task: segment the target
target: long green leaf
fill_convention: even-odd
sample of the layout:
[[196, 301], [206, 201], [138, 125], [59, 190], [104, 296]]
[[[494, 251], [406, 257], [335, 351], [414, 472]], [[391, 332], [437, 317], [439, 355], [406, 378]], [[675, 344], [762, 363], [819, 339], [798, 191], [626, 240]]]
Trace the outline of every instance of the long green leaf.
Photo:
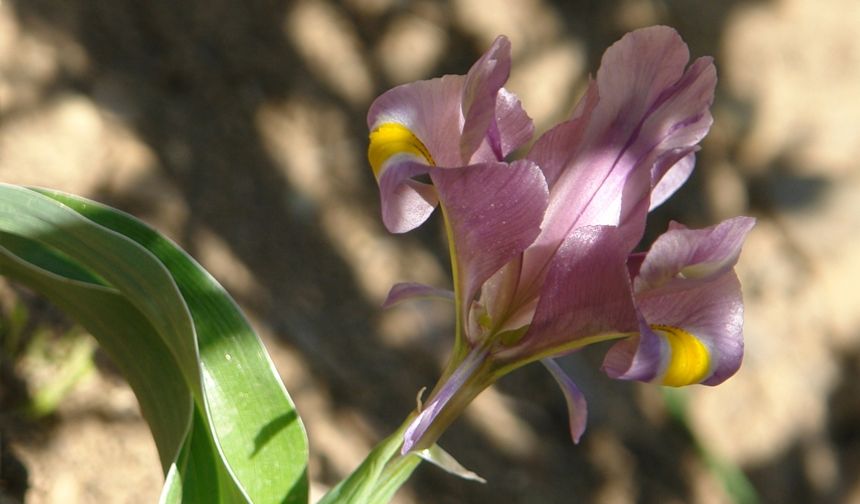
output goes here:
[[[152, 429], [163, 463], [170, 459], [162, 502], [229, 502], [247, 500], [254, 502], [307, 502], [307, 444], [305, 432], [293, 405], [258, 337], [224, 289], [182, 250], [145, 225], [126, 214], [81, 198], [55, 192], [0, 185], [0, 244], [8, 249], [3, 255], [6, 272], [47, 295], [81, 321], [102, 343], [127, 375], [136, 375], [137, 384], [130, 380]], [[161, 363], [172, 370], [168, 374], [146, 367]], [[166, 418], [164, 409], [175, 407], [174, 418]]]

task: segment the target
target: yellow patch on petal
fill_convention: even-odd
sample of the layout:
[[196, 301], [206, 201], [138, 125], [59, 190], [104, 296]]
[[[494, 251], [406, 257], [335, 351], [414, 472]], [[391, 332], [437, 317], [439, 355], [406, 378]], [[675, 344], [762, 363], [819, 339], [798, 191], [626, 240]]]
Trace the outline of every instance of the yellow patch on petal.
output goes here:
[[379, 176], [383, 164], [394, 155], [407, 154], [422, 158], [430, 165], [434, 167], [435, 163], [426, 147], [410, 129], [398, 123], [383, 123], [370, 133], [370, 142], [368, 150], [368, 158], [375, 176]]
[[669, 361], [662, 378], [662, 385], [678, 387], [698, 383], [705, 379], [711, 368], [710, 352], [700, 340], [693, 334], [677, 327], [665, 325], [653, 325], [650, 327], [668, 342], [670, 351]]

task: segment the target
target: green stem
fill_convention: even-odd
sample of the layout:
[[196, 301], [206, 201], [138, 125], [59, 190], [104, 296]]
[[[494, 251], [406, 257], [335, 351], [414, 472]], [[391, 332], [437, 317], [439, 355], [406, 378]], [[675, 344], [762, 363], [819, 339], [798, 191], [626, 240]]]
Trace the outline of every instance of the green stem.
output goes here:
[[358, 468], [324, 495], [318, 504], [368, 504], [385, 503], [389, 501], [396, 491], [409, 477], [421, 460], [415, 453], [400, 455], [404, 432], [415, 416], [414, 411], [395, 432], [376, 446]]

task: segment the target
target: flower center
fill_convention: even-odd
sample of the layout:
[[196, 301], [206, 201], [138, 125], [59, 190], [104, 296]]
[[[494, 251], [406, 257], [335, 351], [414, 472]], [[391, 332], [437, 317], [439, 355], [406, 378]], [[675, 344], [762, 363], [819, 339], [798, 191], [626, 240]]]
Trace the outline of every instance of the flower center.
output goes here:
[[652, 325], [651, 328], [668, 342], [670, 349], [669, 359], [662, 378], [662, 385], [678, 387], [701, 382], [709, 373], [711, 366], [710, 352], [700, 340], [691, 333], [677, 327], [665, 325]]
[[368, 159], [377, 179], [385, 162], [393, 156], [401, 154], [410, 155], [421, 158], [431, 166], [435, 166], [435, 162], [426, 147], [411, 130], [399, 123], [382, 123], [370, 133], [370, 142], [368, 150]]

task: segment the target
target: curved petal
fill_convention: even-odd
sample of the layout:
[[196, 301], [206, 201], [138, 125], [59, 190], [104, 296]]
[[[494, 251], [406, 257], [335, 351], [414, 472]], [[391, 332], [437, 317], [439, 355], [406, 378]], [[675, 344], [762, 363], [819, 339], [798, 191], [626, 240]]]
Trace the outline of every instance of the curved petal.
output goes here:
[[511, 47], [508, 38], [499, 36], [477, 62], [470, 68], [465, 81], [462, 99], [462, 109], [464, 120], [459, 148], [462, 164], [469, 164], [472, 156], [491, 131], [490, 144], [494, 157], [489, 159], [475, 160], [471, 162], [489, 161], [493, 160], [498, 161], [502, 159], [500, 136], [495, 126], [496, 101], [497, 95], [509, 76], [511, 67], [510, 54]]
[[498, 355], [512, 358], [543, 354], [557, 348], [559, 354], [574, 348], [579, 340], [595, 341], [606, 335], [619, 333], [636, 332], [639, 326], [631, 291], [630, 280], [626, 264], [627, 252], [621, 245], [621, 237], [618, 229], [610, 226], [586, 226], [573, 231], [558, 250], [551, 264], [543, 282], [533, 320], [527, 332], [516, 345]]
[[[648, 208], [651, 187], [663, 177], [651, 170], [668, 168], [684, 157], [704, 136], [711, 124], [709, 109], [716, 81], [715, 69], [709, 58], [700, 58], [685, 71], [689, 55], [687, 47], [675, 31], [666, 27], [651, 27], [629, 33], [606, 51], [596, 78], [596, 102], [579, 107], [578, 116], [539, 139], [528, 157], [541, 165], [547, 162], [558, 175], [551, 187], [550, 203], [537, 244], [549, 252], [556, 247], [573, 228], [588, 225], [614, 225], [622, 228], [624, 244], [632, 249], [641, 237]], [[539, 270], [551, 256], [531, 252], [525, 268], [529, 272]], [[587, 94], [586, 100], [594, 100], [594, 94]]]
[[496, 105], [496, 117], [500, 138], [500, 147], [502, 159], [531, 140], [534, 132], [534, 125], [532, 120], [524, 110], [518, 96], [503, 88], [497, 94]]
[[693, 383], [718, 384], [733, 374], [739, 368], [743, 351], [742, 329], [743, 309], [740, 285], [732, 268], [737, 260], [744, 238], [754, 224], [754, 218], [738, 217], [705, 229], [692, 230], [675, 223], [656, 241], [639, 266], [633, 283], [637, 307], [643, 320], [639, 336], [617, 344], [610, 349], [604, 362], [604, 368], [611, 377], [647, 381], [657, 380], [667, 385], [679, 386]]
[[555, 361], [551, 359], [542, 359], [541, 361], [555, 379], [564, 394], [567, 405], [569, 420], [569, 427], [573, 442], [578, 444], [585, 430], [587, 423], [587, 403], [585, 397], [573, 381]]
[[438, 299], [454, 301], [454, 294], [451, 290], [436, 288], [425, 284], [409, 282], [395, 284], [390, 290], [388, 295], [383, 303], [382, 308], [385, 309], [407, 300], [418, 299]]
[[676, 284], [680, 289], [689, 288], [692, 281], [705, 282], [730, 270], [737, 262], [744, 239], [755, 223], [755, 218], [741, 216], [726, 220], [714, 226], [702, 229], [689, 229], [677, 223], [672, 223], [669, 230], [659, 237], [646, 255], [634, 281], [634, 292], [639, 293], [661, 289], [669, 289]]
[[429, 171], [430, 166], [409, 160], [404, 160], [387, 169], [383, 170], [379, 180], [381, 209], [384, 224], [391, 233], [404, 233], [417, 227], [427, 220], [438, 203], [438, 199], [435, 188], [430, 185], [418, 182], [411, 178], [425, 174]]
[[531, 138], [534, 126], [516, 96], [502, 88], [510, 73], [510, 41], [501, 35], [470, 69], [467, 75], [453, 75], [401, 85], [389, 90], [374, 101], [368, 112], [368, 125], [371, 131], [386, 123], [401, 124], [413, 133], [427, 149], [437, 165], [450, 167], [492, 161], [499, 161]]
[[656, 333], [642, 320], [640, 324], [639, 334], [614, 344], [606, 354], [602, 367], [603, 371], [611, 378], [627, 380], [635, 380], [649, 382], [656, 378], [661, 368], [663, 356], [667, 353], [663, 348], [664, 343]]
[[547, 190], [542, 174], [537, 166], [527, 161], [519, 161], [510, 165], [503, 163], [485, 163], [458, 169], [436, 169], [429, 172], [439, 194], [449, 231], [449, 240], [452, 247], [456, 287], [460, 314], [466, 314], [480, 287], [491, 275], [520, 254], [537, 237], [540, 222], [547, 203]]
[[435, 163], [440, 166], [459, 166], [463, 165], [459, 152], [462, 118], [461, 108], [465, 77], [460, 75], [447, 75], [440, 78], [415, 82], [398, 86], [382, 94], [371, 104], [368, 114], [368, 130], [373, 131], [381, 125], [391, 123], [403, 125], [416, 136], [429, 152]]
[[709, 385], [719, 384], [737, 371], [743, 357], [743, 306], [739, 281], [733, 271], [728, 271], [706, 283], [698, 283], [690, 289], [661, 294], [642, 296], [637, 299], [639, 308], [649, 324], [638, 338], [618, 343], [609, 350], [604, 362], [604, 368], [611, 377], [644, 381], [659, 381], [666, 385], [680, 386], [698, 383]]
[[[690, 152], [683, 155], [679, 161], [673, 163], [664, 169], [658, 162], [652, 172], [652, 183], [653, 187], [650, 200], [649, 212], [663, 203], [683, 185], [692, 173], [695, 166], [695, 152]], [[668, 158], [665, 162], [671, 162]]]

